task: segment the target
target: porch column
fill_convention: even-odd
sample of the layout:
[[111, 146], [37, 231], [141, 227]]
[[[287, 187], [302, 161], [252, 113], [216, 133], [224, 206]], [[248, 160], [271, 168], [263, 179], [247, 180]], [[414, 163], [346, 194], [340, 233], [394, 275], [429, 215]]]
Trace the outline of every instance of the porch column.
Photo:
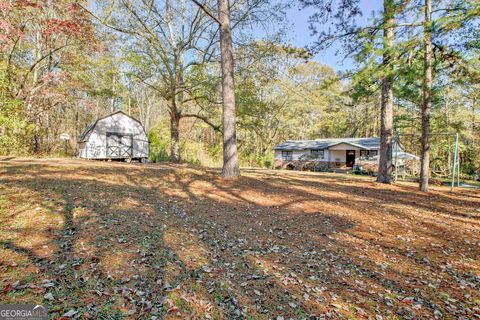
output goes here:
[[330, 166], [331, 153], [329, 149], [326, 149], [328, 153], [328, 157], [327, 161], [328, 159], [327, 165], [327, 167], [329, 170]]

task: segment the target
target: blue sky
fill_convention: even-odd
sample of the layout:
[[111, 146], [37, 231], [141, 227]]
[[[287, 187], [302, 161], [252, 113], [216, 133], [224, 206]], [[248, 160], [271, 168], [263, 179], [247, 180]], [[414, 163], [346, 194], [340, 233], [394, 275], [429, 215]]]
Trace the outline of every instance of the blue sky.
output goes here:
[[[310, 44], [314, 41], [314, 37], [309, 36], [311, 33], [308, 27], [308, 17], [315, 12], [310, 8], [300, 10], [294, 7], [287, 12], [288, 21], [293, 24], [288, 36], [290, 42], [294, 45], [299, 47], [303, 47]], [[352, 60], [343, 60], [343, 56], [335, 56], [335, 53], [339, 48], [338, 44], [330, 49], [319, 53], [315, 56], [315, 60], [328, 65], [337, 70], [346, 70], [352, 67]], [[363, 18], [359, 19], [359, 23], [365, 23], [369, 21], [372, 16], [372, 12], [381, 9], [383, 2], [379, 0], [361, 0], [361, 7], [363, 14]], [[327, 26], [322, 26], [318, 29], [325, 28]]]

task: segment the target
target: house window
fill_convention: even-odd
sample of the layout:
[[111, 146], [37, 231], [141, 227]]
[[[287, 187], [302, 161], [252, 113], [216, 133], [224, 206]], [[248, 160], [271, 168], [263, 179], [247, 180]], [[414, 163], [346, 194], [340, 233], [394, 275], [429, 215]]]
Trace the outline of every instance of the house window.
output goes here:
[[288, 161], [293, 159], [293, 152], [291, 151], [282, 151], [282, 159]]
[[369, 159], [378, 155], [378, 150], [360, 150], [360, 157], [365, 159]]
[[315, 158], [319, 159], [323, 159], [324, 157], [324, 150], [316, 149], [311, 149], [311, 155]]

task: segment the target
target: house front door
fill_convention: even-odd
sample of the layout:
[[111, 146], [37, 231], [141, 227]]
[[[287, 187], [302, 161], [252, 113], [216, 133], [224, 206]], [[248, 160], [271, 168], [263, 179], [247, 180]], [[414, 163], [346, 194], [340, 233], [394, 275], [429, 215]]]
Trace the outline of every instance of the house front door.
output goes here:
[[347, 150], [346, 153], [346, 167], [353, 167], [353, 166], [355, 163], [355, 150]]

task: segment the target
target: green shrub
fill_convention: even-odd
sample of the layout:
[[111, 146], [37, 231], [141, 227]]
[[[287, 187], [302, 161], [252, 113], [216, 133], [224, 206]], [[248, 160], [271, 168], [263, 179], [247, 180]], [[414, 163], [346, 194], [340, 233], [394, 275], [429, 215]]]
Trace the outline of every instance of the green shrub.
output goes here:
[[170, 142], [169, 135], [164, 132], [161, 128], [155, 128], [150, 130], [149, 134], [150, 148], [150, 153], [149, 160], [154, 163], [161, 162], [170, 161], [170, 154], [169, 150], [170, 146]]
[[3, 69], [0, 67], [0, 155], [21, 155], [28, 154], [29, 150], [29, 144], [32, 140], [33, 129], [33, 125], [28, 122], [24, 113], [24, 105], [21, 101], [11, 96], [8, 90], [9, 83], [7, 81]]
[[469, 175], [471, 175], [475, 174], [478, 169], [475, 163], [471, 162], [468, 162], [464, 163], [460, 163], [461, 173]]

